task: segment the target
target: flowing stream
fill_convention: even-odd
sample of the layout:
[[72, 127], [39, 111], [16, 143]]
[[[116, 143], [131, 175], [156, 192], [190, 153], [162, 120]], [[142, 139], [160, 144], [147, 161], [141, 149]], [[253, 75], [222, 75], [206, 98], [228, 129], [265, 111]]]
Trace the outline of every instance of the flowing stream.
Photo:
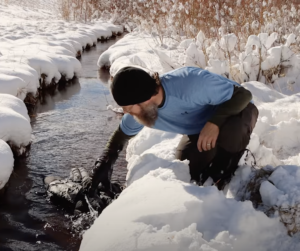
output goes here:
[[[31, 120], [33, 131], [33, 140], [29, 157], [15, 163], [14, 171], [11, 177], [8, 189], [0, 200], [0, 250], [27, 251], [43, 250], [47, 251], [54, 250], [78, 250], [81, 240], [77, 233], [72, 232], [70, 221], [65, 211], [47, 201], [43, 184], [43, 177], [52, 174], [67, 178], [72, 167], [84, 167], [90, 171], [95, 160], [101, 153], [110, 135], [117, 127], [121, 117], [106, 109], [107, 104], [115, 105], [108, 87], [108, 81], [109, 75], [107, 71], [98, 70], [96, 63], [99, 57], [107, 48], [115, 43], [120, 37], [104, 43], [99, 43], [90, 50], [83, 53], [81, 61], [83, 67], [81, 77], [73, 84], [53, 94], [46, 95], [42, 103], [38, 103], [36, 115]], [[126, 174], [126, 163], [123, 151], [115, 167], [113, 179], [123, 182]]]

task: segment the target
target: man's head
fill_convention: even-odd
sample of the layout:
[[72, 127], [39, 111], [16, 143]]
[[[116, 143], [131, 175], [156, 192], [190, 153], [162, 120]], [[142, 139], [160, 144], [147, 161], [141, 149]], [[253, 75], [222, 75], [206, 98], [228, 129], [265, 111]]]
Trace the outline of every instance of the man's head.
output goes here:
[[129, 113], [137, 119], [137, 121], [147, 126], [152, 127], [157, 119], [158, 113], [158, 106], [157, 95], [159, 92], [159, 86], [155, 78], [151, 77], [148, 73], [141, 69], [133, 67], [125, 67], [120, 70], [114, 77], [112, 81], [111, 87], [111, 91], [114, 98], [118, 105], [122, 107], [125, 113]]

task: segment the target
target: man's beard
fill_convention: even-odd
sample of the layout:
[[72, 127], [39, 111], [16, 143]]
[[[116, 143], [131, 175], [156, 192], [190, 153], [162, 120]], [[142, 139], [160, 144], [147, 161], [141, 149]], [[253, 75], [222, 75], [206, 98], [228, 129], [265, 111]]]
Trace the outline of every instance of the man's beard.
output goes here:
[[141, 113], [137, 116], [138, 115], [134, 115], [134, 117], [139, 123], [144, 125], [148, 127], [152, 127], [155, 123], [156, 120], [158, 116], [158, 108], [156, 104], [151, 104], [144, 107], [141, 107]]

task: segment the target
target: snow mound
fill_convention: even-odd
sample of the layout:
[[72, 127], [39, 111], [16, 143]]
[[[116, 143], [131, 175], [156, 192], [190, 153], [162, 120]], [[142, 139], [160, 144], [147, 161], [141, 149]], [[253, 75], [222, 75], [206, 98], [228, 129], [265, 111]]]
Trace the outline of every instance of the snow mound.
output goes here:
[[0, 74], [0, 93], [10, 94], [19, 98], [23, 100], [25, 99], [27, 93], [25, 81], [18, 77], [11, 76], [3, 74]]
[[15, 62], [11, 62], [5, 61], [0, 57], [0, 74], [4, 74], [12, 76], [18, 77], [25, 81], [26, 85], [26, 92], [31, 93], [35, 94], [39, 85], [39, 77], [37, 73], [33, 68], [28, 65]]
[[13, 170], [14, 161], [13, 154], [9, 146], [6, 142], [1, 139], [0, 140], [0, 157], [1, 161], [0, 166], [0, 190], [3, 188], [8, 181], [11, 174]]
[[[249, 148], [252, 150], [259, 159], [258, 164], [262, 166], [269, 164], [276, 166], [281, 164], [296, 165], [300, 165], [299, 158], [298, 158], [300, 151], [300, 139], [296, 136], [300, 134], [300, 94], [296, 94], [289, 96], [283, 95], [261, 83], [252, 81], [242, 85], [252, 92], [254, 101], [259, 110], [259, 116]], [[262, 147], [265, 150], [262, 152]]]
[[32, 128], [31, 130], [30, 120], [28, 116], [26, 107], [24, 103], [19, 99], [11, 95], [5, 94], [0, 94], [0, 139], [4, 140], [5, 142], [9, 142], [18, 147], [27, 146], [31, 141], [31, 136]]

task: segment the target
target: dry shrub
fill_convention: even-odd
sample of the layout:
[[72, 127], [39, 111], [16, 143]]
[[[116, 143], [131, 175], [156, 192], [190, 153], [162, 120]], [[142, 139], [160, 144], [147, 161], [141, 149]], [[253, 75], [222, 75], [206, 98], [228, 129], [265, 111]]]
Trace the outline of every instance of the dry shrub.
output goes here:
[[287, 230], [287, 233], [291, 236], [295, 234], [300, 232], [300, 202], [296, 203], [292, 206], [288, 205], [276, 206], [267, 206], [263, 204], [261, 196], [259, 190], [261, 185], [263, 181], [267, 181], [273, 170], [257, 169], [254, 173], [252, 177], [244, 188], [240, 192], [240, 196], [242, 193], [241, 199], [242, 201], [246, 200], [250, 200], [253, 204], [254, 208], [256, 208], [264, 212], [267, 216], [272, 217], [276, 214], [278, 214], [282, 223], [283, 223]]
[[242, 201], [249, 200], [252, 202], [254, 207], [257, 208], [261, 206], [262, 206], [262, 199], [259, 190], [262, 182], [268, 180], [268, 178], [272, 173], [273, 172], [268, 170], [262, 169], [255, 169], [253, 175], [249, 181], [244, 188], [240, 192], [241, 196], [240, 198]]

